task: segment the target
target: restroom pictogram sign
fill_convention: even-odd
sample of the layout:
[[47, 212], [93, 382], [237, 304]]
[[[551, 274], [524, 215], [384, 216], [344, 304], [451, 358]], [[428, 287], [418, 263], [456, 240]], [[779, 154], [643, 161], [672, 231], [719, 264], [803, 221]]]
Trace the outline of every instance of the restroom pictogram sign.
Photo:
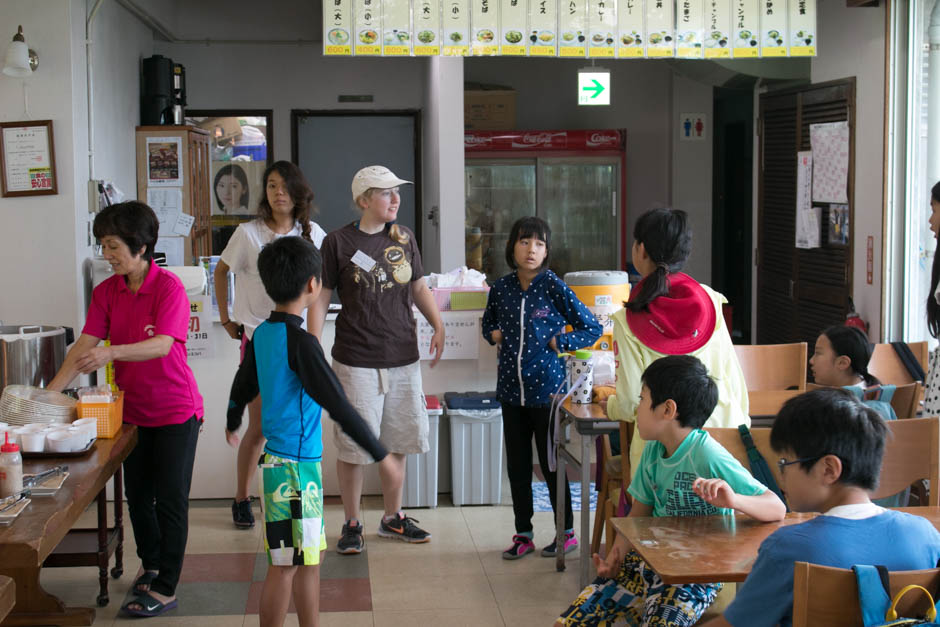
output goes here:
[[679, 136], [682, 141], [704, 141], [707, 137], [707, 116], [703, 113], [680, 113], [678, 121], [678, 130]]

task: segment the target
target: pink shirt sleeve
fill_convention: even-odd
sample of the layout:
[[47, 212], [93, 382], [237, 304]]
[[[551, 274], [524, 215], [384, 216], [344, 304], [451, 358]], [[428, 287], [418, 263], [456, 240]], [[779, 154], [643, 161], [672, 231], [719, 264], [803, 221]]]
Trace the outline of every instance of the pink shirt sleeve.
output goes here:
[[169, 336], [184, 343], [187, 339], [190, 319], [190, 305], [189, 300], [181, 283], [175, 276], [161, 269], [158, 288], [155, 300], [154, 317], [155, 334]]
[[110, 323], [111, 284], [109, 280], [98, 285], [93, 291], [91, 304], [87, 313], [86, 322], [82, 332], [88, 335], [101, 339], [106, 339], [109, 337]]

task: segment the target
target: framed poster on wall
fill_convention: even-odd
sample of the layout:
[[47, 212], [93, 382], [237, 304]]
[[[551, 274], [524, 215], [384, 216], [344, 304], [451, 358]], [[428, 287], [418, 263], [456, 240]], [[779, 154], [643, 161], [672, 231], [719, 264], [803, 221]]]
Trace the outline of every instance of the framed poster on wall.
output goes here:
[[9, 197], [58, 194], [55, 164], [53, 129], [51, 120], [0, 123], [0, 183], [3, 197]]

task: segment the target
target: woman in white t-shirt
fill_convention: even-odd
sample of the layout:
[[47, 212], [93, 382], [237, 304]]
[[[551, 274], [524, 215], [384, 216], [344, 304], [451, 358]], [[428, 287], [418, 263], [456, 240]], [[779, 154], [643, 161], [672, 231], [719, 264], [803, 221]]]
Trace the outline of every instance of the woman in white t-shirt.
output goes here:
[[[214, 272], [215, 289], [222, 325], [231, 337], [241, 341], [241, 359], [244, 359], [245, 346], [258, 325], [266, 319], [275, 305], [265, 291], [258, 272], [257, 259], [262, 248], [275, 239], [285, 236], [300, 236], [312, 242], [319, 248], [326, 234], [320, 226], [308, 219], [312, 210], [313, 192], [299, 168], [288, 161], [277, 161], [265, 170], [263, 180], [265, 193], [259, 204], [256, 219], [239, 225], [224, 250]], [[249, 416], [248, 426], [240, 441], [237, 433], [226, 431], [226, 440], [233, 448], [238, 447], [236, 495], [232, 505], [233, 523], [240, 528], [251, 528], [254, 524], [248, 487], [254, 473], [265, 442], [262, 432], [261, 417], [261, 401], [259, 396], [248, 406]], [[231, 320], [228, 316], [227, 273], [229, 269], [236, 274], [237, 286]]]

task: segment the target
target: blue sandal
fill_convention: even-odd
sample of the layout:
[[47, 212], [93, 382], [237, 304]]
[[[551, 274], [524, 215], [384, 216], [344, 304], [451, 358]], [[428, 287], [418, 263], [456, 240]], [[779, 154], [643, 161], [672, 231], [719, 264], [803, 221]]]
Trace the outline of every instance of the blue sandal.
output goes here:
[[149, 592], [152, 582], [157, 578], [158, 574], [156, 571], [146, 571], [136, 580], [132, 587], [134, 595], [145, 594]]
[[[145, 617], [153, 617], [161, 615], [170, 610], [175, 609], [178, 605], [177, 598], [164, 604], [148, 593], [144, 593], [134, 598], [122, 607], [122, 611], [132, 616]], [[129, 607], [134, 604], [140, 605], [140, 609], [136, 609]]]

